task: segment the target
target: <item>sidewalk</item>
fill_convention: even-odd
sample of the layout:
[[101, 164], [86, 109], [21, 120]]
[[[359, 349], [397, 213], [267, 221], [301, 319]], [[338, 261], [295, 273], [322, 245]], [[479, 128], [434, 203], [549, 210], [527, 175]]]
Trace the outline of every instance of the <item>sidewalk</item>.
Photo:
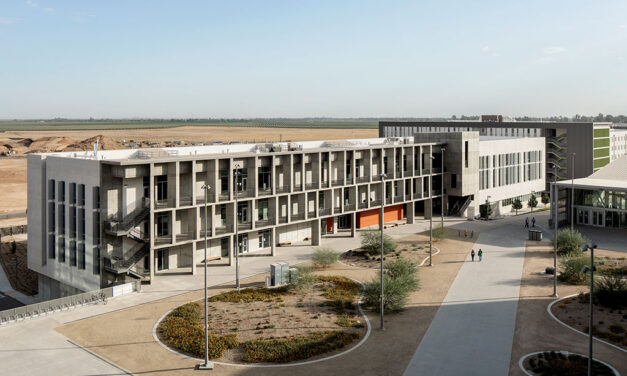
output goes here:
[[479, 262], [477, 256], [472, 263], [469, 255], [459, 272], [448, 293], [404, 374], [407, 375], [506, 375], [509, 370], [521, 276], [524, 259], [524, 246], [527, 232], [520, 223], [521, 217], [514, 217], [505, 219], [480, 223], [473, 222], [470, 227], [484, 227], [475, 245], [475, 253], [480, 248], [485, 252], [483, 261]]

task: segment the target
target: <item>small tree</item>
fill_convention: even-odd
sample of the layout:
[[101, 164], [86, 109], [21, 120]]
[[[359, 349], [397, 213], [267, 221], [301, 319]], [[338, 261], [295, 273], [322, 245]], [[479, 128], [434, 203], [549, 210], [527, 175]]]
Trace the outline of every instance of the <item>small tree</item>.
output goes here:
[[522, 204], [519, 198], [517, 198], [513, 201], [512, 206], [512, 208], [515, 209], [516, 215], [518, 214], [518, 210], [522, 209]]
[[315, 248], [312, 257], [313, 262], [318, 266], [325, 268], [337, 262], [339, 257], [337, 253], [333, 249], [326, 247]]
[[558, 231], [557, 238], [557, 253], [563, 256], [568, 256], [572, 257], [581, 255], [583, 246], [587, 243], [587, 239], [583, 237], [579, 231], [566, 228]]
[[542, 194], [541, 199], [542, 204], [545, 206], [550, 203], [550, 198], [548, 194], [544, 193], [546, 194]]
[[311, 267], [305, 266], [297, 266], [297, 276], [296, 281], [290, 284], [294, 288], [298, 290], [309, 290], [314, 286], [315, 282], [315, 275], [314, 275]]
[[437, 241], [441, 241], [447, 238], [447, 232], [445, 228], [441, 223], [439, 226], [434, 229], [433, 230], [433, 238], [437, 240]]
[[527, 206], [531, 208], [531, 212], [533, 212], [533, 209], [538, 206], [538, 202], [534, 194], [532, 194], [527, 204], [529, 205]]
[[487, 219], [492, 215], [493, 211], [491, 206], [489, 202], [486, 199], [486, 203], [484, 205], [480, 205], [480, 216], [483, 218]]
[[[409, 294], [418, 288], [419, 284], [418, 278], [416, 277], [417, 267], [411, 262], [401, 258], [395, 261], [387, 262], [384, 266], [383, 279], [384, 311], [400, 311], [405, 307]], [[380, 271], [376, 278], [365, 284], [364, 293], [364, 302], [366, 306], [372, 307], [379, 311], [380, 307], [381, 277]]]
[[[361, 234], [361, 248], [371, 255], [380, 253], [381, 243], [381, 231], [367, 231], [362, 233]], [[397, 245], [393, 239], [389, 235], [384, 233], [383, 238], [383, 249], [384, 255], [394, 251], [397, 247]]]

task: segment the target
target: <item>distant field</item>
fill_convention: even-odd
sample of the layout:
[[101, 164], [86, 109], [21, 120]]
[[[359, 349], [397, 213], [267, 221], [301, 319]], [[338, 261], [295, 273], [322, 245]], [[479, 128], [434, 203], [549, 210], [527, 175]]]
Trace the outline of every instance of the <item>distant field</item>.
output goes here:
[[134, 129], [169, 128], [188, 126], [238, 127], [271, 128], [300, 128], [331, 129], [378, 129], [378, 120], [344, 120], [332, 119], [328, 120], [320, 119], [305, 119], [285, 120], [279, 119], [277, 120], [232, 120], [227, 121], [213, 120], [176, 121], [130, 120], [60, 120], [38, 121], [0, 121], [0, 131], [38, 131], [71, 130], [101, 130]]

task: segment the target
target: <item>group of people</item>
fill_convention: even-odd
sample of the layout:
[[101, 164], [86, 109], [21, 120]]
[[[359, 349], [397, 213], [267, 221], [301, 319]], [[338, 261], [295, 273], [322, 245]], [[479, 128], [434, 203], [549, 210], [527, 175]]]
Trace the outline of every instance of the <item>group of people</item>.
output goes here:
[[[525, 219], [525, 228], [529, 228], [529, 222], [530, 222], [528, 217], [526, 218]], [[535, 217], [532, 217], [531, 224], [532, 222], [532, 227], [535, 227], [536, 220]]]
[[[482, 261], [483, 252], [481, 248], [480, 248], [477, 253], [477, 255], [479, 259], [479, 261]], [[474, 249], [473, 248], [471, 251], [471, 258], [474, 263], [475, 253]]]

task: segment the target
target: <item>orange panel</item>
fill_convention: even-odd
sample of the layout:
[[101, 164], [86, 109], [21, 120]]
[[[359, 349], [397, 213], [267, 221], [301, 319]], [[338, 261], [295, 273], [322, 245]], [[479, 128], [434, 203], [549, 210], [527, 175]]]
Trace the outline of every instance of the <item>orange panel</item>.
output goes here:
[[[379, 215], [380, 209], [373, 209], [357, 213], [357, 228], [362, 228], [379, 224]], [[404, 218], [404, 205], [396, 205], [394, 206], [385, 207], [384, 212], [384, 222], [386, 223]]]
[[329, 232], [333, 231], [333, 218], [327, 218], [326, 223], [328, 233]]

